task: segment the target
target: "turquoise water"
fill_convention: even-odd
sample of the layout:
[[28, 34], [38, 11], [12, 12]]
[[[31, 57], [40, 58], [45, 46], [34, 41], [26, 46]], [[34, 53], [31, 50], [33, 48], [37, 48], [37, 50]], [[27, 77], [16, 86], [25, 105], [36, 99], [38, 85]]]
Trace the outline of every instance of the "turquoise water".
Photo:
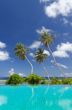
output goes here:
[[15, 87], [11, 86], [0, 86], [0, 110], [72, 110], [72, 86], [33, 86], [35, 87], [29, 86], [19, 86]]

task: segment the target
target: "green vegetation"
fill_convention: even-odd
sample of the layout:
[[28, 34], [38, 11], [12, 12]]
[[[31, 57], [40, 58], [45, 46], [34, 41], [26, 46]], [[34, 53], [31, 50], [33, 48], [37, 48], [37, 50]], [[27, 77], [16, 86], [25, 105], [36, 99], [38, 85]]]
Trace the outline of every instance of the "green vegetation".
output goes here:
[[38, 63], [43, 63], [44, 61], [48, 56], [49, 55], [45, 54], [43, 49], [39, 48], [36, 52], [35, 54], [35, 58]]
[[[38, 62], [39, 64], [43, 63], [47, 58], [48, 56], [45, 52], [44, 54], [44, 49], [39, 48], [35, 53], [34, 57], [37, 63]], [[46, 67], [43, 65], [42, 64], [44, 71], [44, 72], [46, 75], [47, 77], [48, 75], [48, 73]], [[48, 79], [49, 79], [49, 78], [48, 77]], [[44, 81], [44, 83], [45, 83], [45, 82]]]
[[18, 75], [18, 74], [14, 74], [10, 76], [6, 83], [6, 84], [11, 85], [25, 84], [30, 84], [34, 85], [39, 84], [48, 84], [48, 80], [47, 80], [44, 78], [35, 74], [30, 74], [28, 77], [24, 78]]
[[62, 84], [67, 84], [72, 85], [72, 78], [63, 78], [62, 80]]
[[35, 74], [32, 74], [28, 76], [26, 82], [30, 84], [40, 84], [40, 83], [43, 79], [43, 78]]
[[33, 66], [29, 59], [28, 59], [27, 55], [29, 51], [29, 50], [25, 45], [21, 43], [17, 43], [17, 44], [14, 50], [15, 52], [15, 54], [19, 59], [24, 60], [26, 59], [27, 61], [31, 67], [31, 73], [33, 73]]
[[[52, 85], [57, 84], [72, 84], [72, 78], [65, 78], [60, 79], [55, 77], [54, 78], [50, 78], [49, 75], [48, 71], [44, 64], [43, 64], [46, 59], [47, 61], [48, 56], [50, 55], [52, 58], [52, 62], [53, 60], [52, 64], [54, 64], [57, 68], [58, 66], [58, 69], [64, 76], [65, 77], [65, 74], [63, 70], [59, 64], [59, 62], [57, 62], [55, 56], [54, 56], [52, 51], [50, 47], [50, 46], [54, 40], [54, 36], [51, 34], [45, 29], [43, 30], [39, 30], [42, 32], [38, 34], [40, 34], [40, 39], [39, 39], [41, 43], [41, 47], [36, 49], [33, 51], [31, 51], [29, 47], [28, 49], [24, 44], [20, 43], [17, 43], [17, 44], [14, 50], [15, 54], [19, 59], [23, 60], [27, 60], [27, 61], [29, 64], [31, 68], [31, 71], [29, 76], [25, 78], [20, 77], [19, 75], [15, 74], [11, 76], [10, 77], [8, 81], [7, 80], [7, 84], [16, 84], [14, 85], [19, 84], [25, 83], [28, 84], [48, 84]], [[34, 72], [33, 64], [32, 63], [29, 59], [30, 58], [28, 58], [31, 52], [33, 60], [39, 63], [40, 64], [42, 64], [42, 68], [44, 69], [44, 73], [48, 78], [49, 79], [45, 78], [44, 78], [35, 74], [33, 74]], [[47, 53], [48, 51], [49, 53], [49, 54]]]
[[[41, 43], [41, 47], [37, 49], [36, 48], [36, 52], [35, 50], [34, 53], [29, 49], [31, 48], [26, 48], [28, 47], [24, 45], [26, 44], [18, 43], [17, 44], [14, 50], [16, 56], [20, 58], [18, 59], [25, 60], [25, 58], [28, 62], [31, 68], [31, 74], [35, 73], [34, 72], [33, 64], [32, 63], [29, 59], [28, 57], [30, 54], [31, 52], [32, 54], [32, 56], [34, 60], [35, 60], [40, 64], [44, 62], [47, 58], [48, 57], [48, 53], [46, 52], [49, 52], [49, 54], [52, 58], [53, 62], [54, 65], [58, 67], [58, 70], [62, 73], [63, 73], [64, 76], [64, 71], [62, 69], [59, 65], [59, 62], [57, 62], [50, 47], [50, 46], [54, 40], [54, 36], [45, 29], [43, 30], [44, 29], [40, 30], [42, 32], [38, 34], [40, 34], [40, 39], [39, 39]], [[49, 79], [49, 75], [47, 70], [45, 66], [43, 66], [43, 68], [45, 72], [43, 72], [47, 75], [45, 76], [48, 76]]]
[[51, 78], [51, 80], [50, 84], [55, 85], [57, 85], [62, 84], [62, 80], [60, 79], [55, 78]]
[[51, 83], [49, 84], [55, 85], [53, 84], [58, 85], [56, 84], [61, 85], [61, 84], [65, 85], [67, 84], [68, 85], [72, 85], [72, 78], [61, 78], [63, 79], [57, 78], [51, 78]]
[[48, 80], [47, 80], [44, 78], [40, 76], [35, 74], [33, 74], [29, 75], [26, 79], [28, 80], [25, 81], [29, 84], [48, 84]]
[[52, 57], [54, 64], [63, 75], [64, 75], [64, 72], [60, 66], [59, 66], [57, 61], [56, 60], [55, 56], [54, 56], [51, 48], [50, 47], [50, 46], [54, 40], [54, 36], [50, 33], [49, 32], [44, 30], [40, 35], [42, 44], [46, 47]]
[[10, 76], [6, 83], [7, 84], [13, 85], [22, 84], [23, 82], [23, 78], [17, 74], [14, 74]]
[[54, 77], [52, 78], [50, 78], [50, 80], [46, 78], [44, 78], [38, 75], [34, 74], [30, 74], [28, 77], [24, 78], [18, 75], [18, 74], [14, 74], [10, 76], [6, 83], [6, 84], [11, 85], [25, 84], [35, 85], [42, 84], [56, 85], [60, 85], [65, 84], [63, 85], [67, 84], [72, 85], [72, 78], [62, 78], [62, 79]]

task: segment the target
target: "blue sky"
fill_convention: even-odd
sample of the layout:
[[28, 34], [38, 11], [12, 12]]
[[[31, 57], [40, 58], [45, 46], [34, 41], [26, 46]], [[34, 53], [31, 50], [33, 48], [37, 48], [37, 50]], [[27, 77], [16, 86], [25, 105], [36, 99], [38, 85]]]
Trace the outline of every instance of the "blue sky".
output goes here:
[[[21, 61], [15, 56], [14, 52], [14, 48], [17, 42], [21, 42], [30, 47], [35, 45], [35, 47], [33, 48], [31, 48], [31, 53], [36, 49], [39, 43], [39, 36], [40, 36], [37, 32], [37, 30], [42, 30], [40, 29], [46, 28], [51, 31], [55, 38], [53, 43], [51, 46], [51, 48], [56, 59], [59, 65], [67, 76], [72, 76], [72, 34], [72, 1], [70, 0], [47, 0], [11, 0], [13, 1], [7, 0], [4, 0], [0, 1], [0, 76], [8, 76], [10, 72], [16, 71], [14, 72], [19, 73], [21, 73], [26, 75], [30, 74], [30, 67], [27, 61]], [[53, 60], [51, 56], [49, 56], [49, 58], [44, 63], [49, 73], [49, 75], [60, 76], [62, 75], [54, 64], [52, 64], [52, 60]], [[42, 67], [42, 65], [40, 65], [34, 61], [32, 56], [28, 55], [30, 56], [28, 56], [32, 63], [34, 67], [34, 72], [40, 75], [45, 76], [44, 71]]]

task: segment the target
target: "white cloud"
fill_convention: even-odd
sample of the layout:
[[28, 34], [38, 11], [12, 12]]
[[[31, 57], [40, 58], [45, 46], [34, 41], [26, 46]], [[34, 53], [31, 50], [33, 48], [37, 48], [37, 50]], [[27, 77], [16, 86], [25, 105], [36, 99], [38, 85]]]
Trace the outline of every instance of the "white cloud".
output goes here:
[[53, 55], [56, 57], [64, 58], [69, 57], [68, 53], [64, 52], [66, 51], [61, 51], [57, 50], [53, 52]]
[[44, 2], [43, 3], [50, 1], [51, 0], [40, 0], [40, 3]]
[[0, 56], [0, 61], [4, 61], [9, 59], [10, 57], [9, 58], [9, 53], [6, 51], [1, 50], [2, 49], [6, 48], [6, 44], [0, 41]]
[[10, 76], [14, 74], [15, 72], [14, 68], [12, 68], [9, 70], [9, 74]]
[[31, 49], [36, 49], [40, 47], [41, 46], [41, 42], [39, 41], [35, 41], [28, 47]]
[[6, 51], [0, 51], [0, 61], [4, 61], [9, 59], [10, 57], [9, 58], [9, 53]]
[[[9, 71], [9, 76], [10, 76], [16, 73], [14, 69], [15, 68], [11, 68]], [[26, 77], [27, 76], [23, 73], [18, 73], [18, 75], [22, 77]]]
[[32, 57], [34, 57], [34, 54], [32, 53], [28, 54]]
[[18, 75], [22, 77], [26, 77], [27, 76], [23, 73], [19, 73]]
[[[57, 62], [56, 65], [59, 65], [57, 66], [61, 67], [65, 69], [67, 69], [69, 68], [65, 65]], [[55, 65], [53, 60], [51, 60], [51, 63]]]
[[19, 72], [19, 76], [24, 77], [24, 74], [20, 73]]
[[49, 51], [45, 50], [44, 49], [44, 54], [47, 54], [49, 56], [50, 55]]
[[2, 49], [6, 47], [6, 44], [0, 41], [0, 49]]
[[39, 34], [43, 34], [44, 32], [49, 33], [47, 32], [52, 32], [52, 30], [50, 29], [48, 29], [43, 26], [42, 27], [41, 29], [37, 29], [36, 32]]
[[72, 13], [72, 0], [56, 0], [47, 6], [45, 6], [45, 14], [49, 17], [55, 18], [60, 15], [68, 17], [66, 16], [70, 16], [68, 15]]
[[60, 43], [62, 44], [57, 46], [57, 50], [63, 51], [72, 52], [72, 43], [68, 42], [64, 43]]
[[53, 55], [56, 57], [65, 57], [63, 58], [69, 57], [69, 53], [72, 53], [72, 43], [68, 42], [64, 43], [61, 43], [61, 44], [57, 46], [56, 51], [53, 52]]

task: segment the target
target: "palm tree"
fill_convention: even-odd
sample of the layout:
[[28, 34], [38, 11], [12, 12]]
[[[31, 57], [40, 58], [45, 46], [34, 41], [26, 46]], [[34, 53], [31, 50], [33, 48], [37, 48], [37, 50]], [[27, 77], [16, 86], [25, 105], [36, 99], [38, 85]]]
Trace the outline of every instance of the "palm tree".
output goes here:
[[49, 51], [51, 56], [53, 57], [54, 63], [58, 68], [60, 72], [64, 74], [64, 70], [63, 72], [62, 67], [61, 69], [57, 62], [55, 58], [51, 49], [50, 50], [50, 45], [53, 41], [53, 36], [47, 32], [43, 32], [41, 35], [41, 42], [45, 45], [46, 49], [47, 47]]
[[47, 54], [45, 54], [43, 49], [39, 48], [36, 52], [35, 54], [35, 58], [38, 63], [42, 63], [47, 57]]
[[[48, 56], [45, 52], [44, 54], [44, 50], [40, 48], [36, 51], [35, 56], [36, 61], [40, 64], [44, 62], [44, 61]], [[43, 67], [45, 71], [46, 75], [48, 75], [48, 73], [45, 66], [43, 64]], [[48, 76], [48, 78], [49, 78], [49, 77]]]
[[27, 47], [21, 43], [17, 43], [17, 44], [14, 50], [15, 51], [15, 55], [18, 57], [20, 58], [18, 59], [25, 60], [26, 59], [30, 65], [31, 67], [31, 75], [33, 72], [33, 66], [29, 59], [28, 59], [27, 55], [28, 51], [29, 51]]

